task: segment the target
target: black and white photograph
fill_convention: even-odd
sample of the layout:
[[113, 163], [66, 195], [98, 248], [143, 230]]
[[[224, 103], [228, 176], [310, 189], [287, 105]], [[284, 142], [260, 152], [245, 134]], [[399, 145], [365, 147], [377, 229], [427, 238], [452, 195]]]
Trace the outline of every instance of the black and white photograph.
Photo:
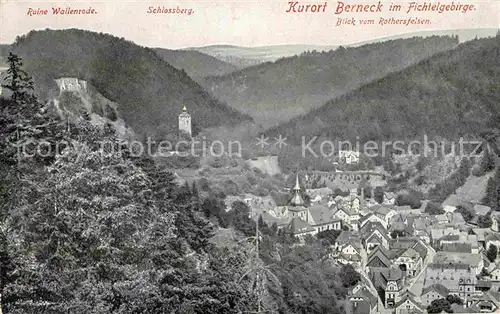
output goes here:
[[442, 2], [329, 1], [325, 2], [236, 1], [144, 2], [132, 1], [45, 2], [1, 0], [0, 13], [0, 314], [361, 314], [500, 313], [500, 7], [496, 1]]

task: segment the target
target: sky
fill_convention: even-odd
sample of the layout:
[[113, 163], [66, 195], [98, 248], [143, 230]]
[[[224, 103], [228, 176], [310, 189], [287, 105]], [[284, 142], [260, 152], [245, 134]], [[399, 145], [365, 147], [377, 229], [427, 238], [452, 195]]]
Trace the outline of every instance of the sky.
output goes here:
[[[350, 13], [334, 14], [339, 1], [308, 1], [304, 4], [327, 4], [325, 12], [307, 13], [286, 13], [290, 5], [288, 1], [274, 0], [248, 0], [146, 1], [119, 1], [115, 0], [101, 1], [32, 1], [0, 0], [0, 44], [12, 43], [18, 35], [24, 34], [34, 29], [54, 29], [77, 28], [107, 33], [133, 41], [139, 45], [174, 49], [219, 44], [227, 44], [243, 46], [260, 46], [290, 44], [329, 45], [344, 45], [408, 33], [457, 29], [500, 28], [500, 0], [483, 0], [453, 1], [455, 3], [475, 5], [475, 10], [467, 13], [455, 12], [438, 13], [434, 12], [420, 12], [407, 14], [405, 8], [413, 1], [420, 3], [426, 2], [421, 0], [383, 0], [384, 13]], [[431, 23], [427, 25], [377, 25], [381, 18], [410, 18], [429, 19]], [[52, 15], [52, 7], [69, 7], [73, 9], [83, 9], [92, 8], [98, 13], [93, 15]], [[193, 9], [193, 14], [148, 14], [150, 6], [180, 9]], [[357, 25], [335, 26], [339, 18], [356, 19]], [[353, 0], [345, 0], [345, 4], [377, 4], [379, 1]], [[29, 8], [35, 11], [39, 9], [49, 11], [48, 15], [27, 16]], [[388, 12], [389, 3], [401, 4], [404, 9], [400, 12]], [[359, 25], [361, 19], [373, 19], [376, 25]], [[427, 2], [450, 4], [452, 1], [444, 1], [431, 0]]]

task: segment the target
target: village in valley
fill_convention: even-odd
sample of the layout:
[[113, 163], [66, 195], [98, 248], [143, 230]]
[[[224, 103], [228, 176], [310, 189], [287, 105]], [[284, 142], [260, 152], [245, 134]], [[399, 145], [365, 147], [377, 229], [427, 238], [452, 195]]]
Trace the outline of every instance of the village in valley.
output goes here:
[[[422, 201], [419, 207], [398, 204], [398, 193], [384, 192], [377, 197], [366, 198], [364, 194], [365, 188], [352, 189], [346, 194], [336, 195], [331, 188], [305, 189], [306, 193], [311, 199], [307, 205], [302, 196], [303, 185], [310, 185], [311, 175], [306, 173], [301, 177], [296, 173], [293, 195], [288, 204], [263, 212], [261, 217], [269, 224], [277, 223], [279, 229], [284, 229], [300, 240], [301, 245], [307, 245], [307, 238], [332, 230], [338, 234], [328, 258], [334, 263], [341, 265], [351, 264], [361, 275], [361, 281], [349, 292], [347, 313], [423, 313], [433, 304], [440, 313], [439, 305], [446, 301], [445, 307], [451, 306], [455, 313], [476, 313], [493, 312], [500, 308], [500, 262], [497, 258], [500, 242], [499, 223], [500, 215], [488, 206], [472, 203], [452, 193], [442, 204], [443, 213], [437, 214], [429, 213], [425, 208], [430, 205], [428, 200]], [[344, 176], [358, 181], [363, 174], [347, 174], [337, 173], [336, 176]], [[471, 209], [471, 217], [465, 220], [461, 212], [465, 208]], [[477, 221], [490, 220], [488, 228]], [[246, 200], [251, 207], [251, 199]]]
[[[306, 246], [314, 240], [327, 237], [335, 239], [330, 245], [325, 261], [341, 267], [349, 265], [360, 274], [360, 281], [349, 289], [345, 309], [348, 314], [397, 313], [439, 313], [443, 312], [466, 313], [485, 313], [500, 310], [500, 261], [498, 250], [500, 246], [500, 213], [485, 205], [488, 201], [488, 185], [493, 186], [492, 181], [497, 174], [500, 161], [495, 140], [489, 143], [484, 141], [482, 154], [477, 158], [452, 158], [453, 162], [459, 161], [449, 177], [459, 174], [463, 176], [452, 193], [447, 194], [441, 205], [432, 199], [440, 192], [426, 187], [426, 193], [413, 189], [424, 185], [415, 179], [411, 188], [404, 184], [402, 189], [390, 187], [392, 182], [408, 175], [392, 175], [381, 166], [371, 170], [340, 170], [330, 171], [298, 170], [290, 172], [288, 181], [294, 184], [282, 188], [288, 197], [285, 202], [276, 203], [271, 196], [264, 197], [246, 193], [242, 195], [226, 195], [226, 210], [231, 211], [235, 202], [240, 201], [248, 205], [253, 219], [262, 221], [268, 226], [295, 239], [295, 246]], [[339, 169], [349, 169], [360, 162], [362, 157], [358, 151], [340, 150], [333, 164]], [[184, 107], [179, 117], [179, 131], [191, 135], [191, 120]], [[423, 158], [399, 156], [394, 156], [400, 170], [405, 162], [409, 165], [417, 159], [417, 169]], [[254, 167], [245, 166], [246, 170], [265, 174], [268, 170], [253, 159], [246, 162]]]

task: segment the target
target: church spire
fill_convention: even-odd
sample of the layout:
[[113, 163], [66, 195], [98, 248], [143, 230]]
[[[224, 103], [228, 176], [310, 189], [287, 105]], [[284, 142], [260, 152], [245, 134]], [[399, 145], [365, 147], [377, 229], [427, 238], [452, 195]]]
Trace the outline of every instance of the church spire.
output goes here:
[[296, 180], [295, 185], [293, 189], [295, 191], [300, 191], [301, 189], [299, 182], [298, 171], [296, 174]]
[[291, 204], [294, 206], [302, 206], [304, 205], [304, 201], [302, 198], [301, 193], [301, 189], [298, 176], [298, 171], [296, 174], [296, 180], [294, 188], [293, 187], [294, 194], [291, 200]]

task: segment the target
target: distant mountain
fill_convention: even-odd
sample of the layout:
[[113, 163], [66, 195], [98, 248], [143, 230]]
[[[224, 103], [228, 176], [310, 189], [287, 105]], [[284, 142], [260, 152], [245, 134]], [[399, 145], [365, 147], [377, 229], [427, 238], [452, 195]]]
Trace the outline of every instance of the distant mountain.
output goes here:
[[181, 50], [172, 50], [160, 48], [155, 48], [154, 51], [164, 60], [179, 70], [183, 70], [192, 78], [197, 81], [202, 78], [208, 76], [215, 76], [222, 75], [241, 69], [230, 63], [222, 61], [207, 54], [192, 50], [193, 51]]
[[58, 90], [54, 80], [63, 77], [72, 77], [87, 81], [104, 97], [119, 104], [120, 115], [138, 134], [143, 135], [147, 133], [163, 135], [177, 131], [178, 116], [184, 104], [193, 117], [193, 127], [198, 128], [237, 124], [244, 121], [251, 121], [250, 117], [242, 114], [220, 102], [195, 82], [184, 72], [178, 70], [163, 60], [151, 49], [139, 46], [129, 41], [106, 34], [74, 29], [68, 30], [54, 30], [34, 31], [19, 37], [13, 47], [14, 52], [23, 58], [26, 70], [33, 76], [40, 95], [47, 98], [53, 90]]
[[213, 45], [209, 46], [188, 48], [184, 50], [192, 50], [201, 52], [232, 64], [240, 68], [256, 65], [265, 62], [272, 62], [284, 57], [288, 57], [300, 54], [307, 51], [326, 51], [337, 48], [337, 46], [304, 45], [278, 45], [255, 47], [246, 47], [230, 45]]
[[284, 121], [318, 107], [328, 100], [341, 95], [373, 80], [378, 79], [392, 72], [397, 71], [442, 51], [451, 49], [458, 44], [458, 38], [454, 37], [434, 37], [401, 39], [348, 48], [341, 47], [337, 49], [324, 52], [313, 51], [244, 69], [223, 76], [207, 77], [202, 84], [209, 91], [235, 108], [253, 116], [256, 122], [269, 126]]
[[460, 42], [463, 42], [475, 39], [476, 38], [484, 38], [491, 37], [496, 35], [499, 29], [489, 28], [484, 28], [482, 29], [464, 29], [442, 30], [421, 31], [403, 34], [399, 34], [387, 37], [377, 38], [370, 40], [351, 44], [346, 46], [353, 47], [383, 41], [416, 37], [444, 36], [458, 36]]
[[441, 53], [408, 68], [365, 85], [299, 117], [266, 131], [266, 136], [276, 136], [280, 134], [288, 138], [289, 143], [300, 144], [303, 136], [307, 138], [318, 136], [330, 139], [355, 140], [357, 136], [361, 142], [369, 140], [400, 140], [421, 138], [424, 133], [431, 137], [437, 136], [458, 141], [460, 135], [478, 134], [482, 129], [497, 128], [500, 124], [500, 49], [500, 36], [491, 38], [475, 40], [461, 44], [453, 50]]

